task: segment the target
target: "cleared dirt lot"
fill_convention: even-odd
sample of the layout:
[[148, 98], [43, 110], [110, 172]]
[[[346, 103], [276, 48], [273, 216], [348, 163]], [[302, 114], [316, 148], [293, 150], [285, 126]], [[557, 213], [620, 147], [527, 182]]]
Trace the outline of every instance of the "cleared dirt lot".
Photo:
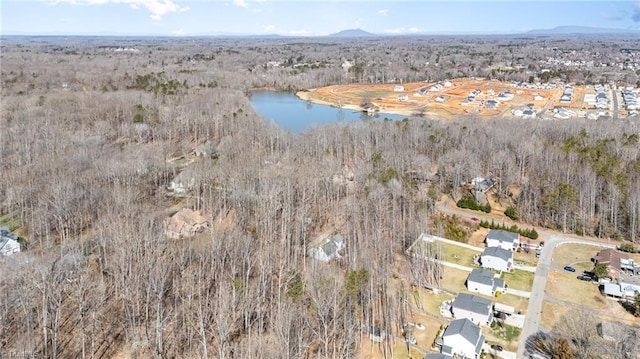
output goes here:
[[[452, 81], [438, 90], [431, 88], [438, 83], [406, 83], [401, 85], [395, 84], [358, 84], [338, 85], [309, 90], [298, 94], [301, 98], [320, 103], [357, 110], [362, 110], [362, 103], [368, 103], [382, 113], [396, 113], [410, 116], [417, 113], [431, 114], [446, 118], [455, 116], [472, 114], [482, 117], [511, 115], [513, 109], [520, 108], [528, 104], [533, 104], [536, 111], [546, 108], [553, 108], [563, 91], [560, 87], [551, 89], [515, 87], [510, 83], [495, 80], [473, 79], [458, 79]], [[502, 92], [509, 92], [513, 94], [513, 99], [500, 101], [497, 96]], [[496, 109], [489, 109], [487, 105], [489, 100], [499, 100]], [[476, 90], [480, 90], [472, 102], [465, 102], [469, 95]], [[582, 90], [576, 87], [576, 95], [582, 95]], [[581, 102], [581, 97], [575, 96], [576, 102]], [[535, 96], [543, 98], [535, 101]]]

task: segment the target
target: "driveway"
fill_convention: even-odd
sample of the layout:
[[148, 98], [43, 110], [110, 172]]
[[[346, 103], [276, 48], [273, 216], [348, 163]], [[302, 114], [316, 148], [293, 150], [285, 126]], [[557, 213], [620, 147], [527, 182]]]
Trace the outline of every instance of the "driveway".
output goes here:
[[[541, 254], [535, 271], [535, 275], [523, 328], [520, 337], [520, 341], [517, 356], [519, 358], [526, 358], [525, 350], [526, 338], [532, 335], [540, 329], [542, 305], [545, 298], [545, 291], [547, 276], [552, 263], [553, 250], [559, 245], [570, 243], [584, 244], [610, 248], [615, 248], [614, 245], [576, 238], [565, 234], [541, 230], [537, 230], [540, 236], [546, 239], [545, 247], [541, 250]], [[496, 219], [475, 212], [471, 213], [455, 208], [451, 208], [446, 205], [452, 201], [448, 198], [443, 205], [436, 205], [436, 210], [446, 213], [453, 214], [460, 217], [470, 218], [475, 217], [487, 220]], [[503, 223], [514, 223], [504, 219]]]

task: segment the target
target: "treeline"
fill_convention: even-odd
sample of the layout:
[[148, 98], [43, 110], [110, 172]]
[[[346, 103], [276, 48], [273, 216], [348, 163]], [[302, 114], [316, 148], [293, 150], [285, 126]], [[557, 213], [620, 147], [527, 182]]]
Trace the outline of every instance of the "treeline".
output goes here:
[[[233, 48], [224, 40], [195, 64], [178, 58], [204, 52], [210, 44], [177, 47], [141, 42], [144, 55], [104, 56], [90, 47], [82, 51], [50, 54], [46, 45], [3, 48], [0, 160], [0, 212], [19, 221], [19, 235], [29, 240], [29, 251], [0, 262], [0, 323], [3, 337], [12, 339], [12, 349], [38, 352], [44, 357], [209, 357], [226, 358], [355, 357], [369, 326], [391, 333], [412, 317], [408, 289], [394, 277], [413, 282], [416, 273], [430, 272], [402, 262], [404, 250], [419, 234], [431, 230], [433, 202], [439, 193], [449, 193], [471, 178], [491, 173], [499, 180], [495, 187], [498, 200], [514, 201], [522, 221], [566, 231], [636, 241], [640, 232], [640, 175], [636, 122], [541, 122], [501, 119], [482, 121], [391, 121], [325, 125], [294, 135], [255, 115], [246, 93], [255, 86], [281, 88], [352, 80], [328, 68], [309, 69], [296, 78], [288, 78], [286, 70], [257, 68], [270, 50], [291, 54], [311, 48], [309, 61], [332, 50], [312, 43]], [[192, 240], [167, 240], [161, 224], [173, 208], [186, 206], [202, 210], [214, 228]], [[198, 159], [185, 169], [193, 178], [193, 189], [185, 199], [167, 197], [166, 187], [183, 168], [167, 160], [186, 156], [206, 141], [216, 144], [217, 159]], [[347, 243], [341, 259], [329, 264], [315, 262], [308, 257], [308, 246], [319, 234], [329, 231], [341, 232]], [[394, 337], [390, 336], [378, 348], [391, 357]], [[420, 172], [431, 180], [417, 181], [406, 174]], [[354, 181], [335, 181], [335, 175], [350, 173]], [[511, 183], [523, 188], [519, 196], [511, 193]], [[398, 76], [402, 71], [388, 69], [387, 75]]]
[[491, 229], [505, 230], [511, 232], [517, 233], [525, 237], [533, 239], [536, 239], [540, 236], [534, 228], [528, 229], [521, 229], [516, 225], [508, 226], [504, 224], [496, 224], [493, 220], [490, 222], [486, 220], [481, 220], [479, 224], [480, 227]]

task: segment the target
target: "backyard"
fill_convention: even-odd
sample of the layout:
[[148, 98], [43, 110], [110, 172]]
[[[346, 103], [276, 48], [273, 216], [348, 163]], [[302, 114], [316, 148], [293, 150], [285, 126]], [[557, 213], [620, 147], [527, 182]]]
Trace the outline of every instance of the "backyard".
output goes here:
[[509, 288], [526, 291], [530, 291], [532, 287], [535, 273], [517, 269], [512, 272], [503, 272], [500, 278], [504, 279], [508, 287]]

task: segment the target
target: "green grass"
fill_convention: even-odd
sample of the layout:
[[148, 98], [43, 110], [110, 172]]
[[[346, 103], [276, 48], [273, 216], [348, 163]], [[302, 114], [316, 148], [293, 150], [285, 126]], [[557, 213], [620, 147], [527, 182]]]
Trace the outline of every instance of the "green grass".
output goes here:
[[475, 251], [471, 249], [447, 243], [441, 243], [442, 257], [441, 259], [448, 262], [454, 263], [465, 266], [473, 267], [473, 257], [481, 254], [481, 251]]
[[420, 290], [412, 293], [413, 304], [420, 310], [436, 315], [440, 315], [440, 306], [445, 300], [451, 300], [455, 297], [449, 293], [443, 292], [436, 294], [431, 293], [424, 290]]
[[10, 214], [6, 214], [1, 216], [0, 217], [0, 227], [8, 227], [9, 231], [14, 231], [18, 228], [20, 227], [18, 216], [17, 216]]
[[531, 290], [535, 275], [535, 273], [516, 269], [512, 272], [503, 272], [500, 278], [504, 279], [508, 287], [519, 290], [529, 291]]
[[506, 341], [510, 343], [518, 339], [522, 329], [516, 327], [505, 324], [501, 325], [494, 321], [491, 326], [492, 331], [493, 335]]
[[515, 308], [516, 312], [519, 311], [526, 312], [528, 305], [528, 299], [510, 294], [506, 293], [508, 294], [503, 294], [496, 298], [493, 298], [495, 302], [511, 306]]

